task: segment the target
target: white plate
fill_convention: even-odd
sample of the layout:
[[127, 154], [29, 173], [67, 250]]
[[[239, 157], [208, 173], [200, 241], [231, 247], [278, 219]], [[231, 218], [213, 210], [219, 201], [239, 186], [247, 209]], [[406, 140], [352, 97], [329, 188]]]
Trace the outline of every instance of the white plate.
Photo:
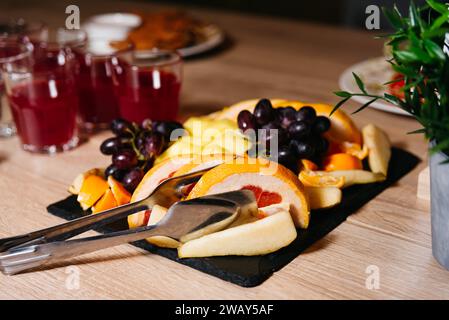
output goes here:
[[203, 53], [212, 49], [218, 46], [224, 42], [225, 36], [224, 32], [217, 26], [213, 24], [207, 24], [201, 31], [205, 39], [201, 42], [189, 47], [178, 49], [179, 54], [183, 57], [189, 57], [197, 55]]
[[[339, 85], [342, 90], [350, 92], [361, 92], [357, 85], [352, 74], [352, 72], [356, 73], [363, 81], [365, 83], [367, 91], [372, 94], [383, 95], [385, 91], [385, 86], [381, 85], [391, 80], [394, 73], [389, 63], [387, 62], [385, 57], [379, 57], [360, 62], [350, 67], [343, 72], [339, 79]], [[369, 107], [391, 113], [410, 116], [407, 112], [391, 104], [378, 99], [376, 102], [372, 103]], [[368, 102], [371, 98], [359, 96], [351, 98], [362, 104]]]

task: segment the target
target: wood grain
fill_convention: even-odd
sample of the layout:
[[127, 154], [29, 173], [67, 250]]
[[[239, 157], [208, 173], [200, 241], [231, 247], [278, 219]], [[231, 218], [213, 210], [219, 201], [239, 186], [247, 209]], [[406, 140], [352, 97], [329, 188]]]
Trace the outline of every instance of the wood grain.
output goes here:
[[[417, 128], [417, 124], [411, 119], [372, 110], [367, 110], [354, 116], [359, 126], [372, 122], [377, 124], [388, 132], [394, 145], [407, 149], [423, 158], [423, 162], [411, 173], [365, 206], [339, 227], [257, 288], [242, 288], [160, 257], [126, 245], [91, 254], [60, 264], [57, 268], [9, 277], [0, 275], [0, 298], [7, 299], [25, 298], [36, 299], [195, 299], [347, 299], [449, 298], [449, 273], [437, 264], [431, 253], [429, 203], [416, 198], [418, 173], [426, 166], [426, 142], [419, 137], [404, 134]], [[218, 24], [225, 29], [232, 39], [232, 46], [223, 51], [196, 59], [186, 61], [182, 97], [182, 115], [207, 113], [240, 100], [258, 97], [282, 97], [314, 102], [337, 102], [332, 92], [338, 89], [338, 77], [343, 70], [355, 62], [381, 54], [382, 43], [373, 39], [372, 34], [324, 26], [213, 11], [194, 9], [193, 13]], [[0, 236], [4, 237], [63, 222], [45, 212], [45, 206], [68, 195], [65, 189], [75, 176], [88, 168], [107, 165], [109, 160], [98, 152], [99, 143], [109, 134], [101, 133], [90, 138], [88, 142], [73, 151], [51, 157], [28, 154], [20, 149], [18, 138], [0, 140]], [[7, 0], [0, 3], [0, 17], [21, 16], [30, 19], [47, 21], [52, 25], [62, 25], [66, 2], [41, 1], [24, 9], [15, 1]], [[124, 10], [161, 8], [152, 4], [137, 2], [96, 1], [94, 6], [87, 1], [78, 1], [83, 19], [94, 13]], [[380, 273], [380, 288], [372, 291], [366, 288], [367, 266], [376, 265]], [[67, 289], [66, 282], [71, 271], [70, 266], [75, 266], [80, 273], [80, 288], [75, 290]], [[346, 109], [352, 111], [357, 105], [353, 104]]]

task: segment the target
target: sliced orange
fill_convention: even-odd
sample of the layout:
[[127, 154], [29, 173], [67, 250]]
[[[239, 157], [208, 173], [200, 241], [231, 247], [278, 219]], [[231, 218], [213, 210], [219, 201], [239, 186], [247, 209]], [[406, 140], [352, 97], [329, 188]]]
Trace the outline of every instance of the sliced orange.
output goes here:
[[307, 187], [335, 187], [340, 188], [344, 186], [345, 181], [345, 177], [335, 177], [325, 172], [310, 171], [306, 170], [302, 170], [299, 174], [299, 180]]
[[360, 170], [364, 168], [360, 159], [352, 155], [345, 153], [337, 153], [328, 156], [323, 159], [323, 168], [325, 171], [348, 170]]
[[308, 170], [315, 171], [313, 170], [318, 170], [318, 165], [311, 161], [306, 159], [301, 159], [301, 162], [303, 169]]
[[352, 155], [360, 159], [361, 160], [365, 159], [368, 155], [368, 151], [369, 151], [366, 145], [362, 147], [360, 144], [352, 142], [346, 141], [341, 142], [330, 139], [329, 140], [329, 146], [328, 150], [327, 155], [330, 155], [340, 153], [344, 153]]
[[77, 198], [78, 201], [81, 205], [84, 210], [86, 210], [94, 205], [104, 194], [109, 188], [109, 186], [106, 180], [96, 175], [88, 175], [84, 180]]
[[124, 187], [124, 186], [110, 175], [107, 180], [118, 206], [129, 203], [131, 199], [131, 195]]
[[92, 208], [92, 212], [93, 214], [107, 210], [111, 209], [118, 206], [117, 202], [115, 199], [113, 192], [109, 188], [102, 197]]
[[[248, 158], [241, 162], [224, 163], [205, 173], [192, 190], [188, 196], [187, 199], [236, 190], [247, 189], [252, 190], [255, 194], [260, 206], [266, 206], [277, 203], [286, 202], [291, 204], [291, 214], [296, 226], [303, 228], [307, 228], [309, 221], [309, 209], [303, 186], [299, 180], [291, 171], [280, 165], [267, 161], [254, 160], [248, 162]], [[275, 171], [267, 170], [267, 168], [274, 165], [278, 168]]]

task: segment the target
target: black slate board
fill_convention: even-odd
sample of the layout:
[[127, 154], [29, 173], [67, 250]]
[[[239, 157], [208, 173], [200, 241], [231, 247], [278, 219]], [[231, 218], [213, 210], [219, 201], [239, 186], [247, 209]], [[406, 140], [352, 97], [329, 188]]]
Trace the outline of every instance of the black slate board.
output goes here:
[[[380, 183], [353, 186], [344, 190], [342, 203], [336, 207], [323, 211], [312, 211], [309, 228], [305, 230], [298, 230], [298, 236], [295, 241], [288, 246], [276, 252], [266, 255], [249, 257], [235, 256], [200, 258], [178, 259], [176, 250], [172, 249], [159, 248], [150, 244], [143, 240], [133, 243], [133, 245], [209, 274], [244, 287], [253, 287], [261, 284], [274, 272], [282, 268], [295, 258], [311, 245], [326, 235], [344, 221], [350, 215], [413, 169], [420, 160], [412, 154], [397, 148], [393, 148], [387, 181]], [[85, 215], [76, 200], [76, 196], [71, 196], [63, 200], [47, 206], [47, 210], [52, 214], [67, 220], [71, 220]], [[103, 233], [126, 229], [128, 224], [123, 220], [94, 230]]]

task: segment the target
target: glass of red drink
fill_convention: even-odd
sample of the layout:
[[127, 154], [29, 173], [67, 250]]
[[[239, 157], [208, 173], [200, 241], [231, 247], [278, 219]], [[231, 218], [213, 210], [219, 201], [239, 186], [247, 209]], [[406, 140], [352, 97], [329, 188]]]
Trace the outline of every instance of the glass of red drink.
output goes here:
[[77, 43], [73, 35], [64, 34], [62, 30], [55, 33], [56, 38], [48, 38], [44, 41], [37, 41], [31, 38], [33, 45], [33, 51], [30, 59], [18, 59], [8, 64], [4, 76], [7, 93], [15, 124], [24, 149], [31, 152], [50, 153], [68, 150], [76, 146], [79, 141], [76, 128], [76, 117], [78, 109], [78, 91], [76, 82], [78, 71], [78, 63], [70, 45]]
[[[0, 69], [6, 63], [18, 58], [16, 57], [29, 49], [25, 44], [28, 40], [25, 34], [37, 34], [44, 31], [46, 27], [43, 23], [35, 22], [31, 23], [27, 22], [23, 19], [12, 19], [5, 21], [0, 21]], [[16, 131], [5, 93], [5, 89], [0, 71], [0, 137], [9, 137], [14, 135]]]
[[75, 49], [75, 53], [78, 59], [80, 65], [78, 82], [80, 105], [79, 114], [82, 122], [82, 126], [89, 131], [98, 128], [109, 128], [111, 121], [120, 117], [119, 107], [113, 83], [112, 74], [112, 65], [111, 61], [112, 57], [118, 53], [130, 51], [134, 48], [133, 43], [125, 40], [121, 41], [113, 41], [105, 39], [94, 38], [90, 38], [86, 45], [80, 49]]
[[140, 51], [135, 50], [117, 54], [112, 60], [114, 65], [114, 83], [119, 104], [120, 116], [129, 121], [140, 123], [147, 118], [156, 121], [167, 121], [176, 119], [179, 107], [179, 99], [182, 77], [182, 60], [178, 54], [174, 52], [158, 50], [144, 50]]

